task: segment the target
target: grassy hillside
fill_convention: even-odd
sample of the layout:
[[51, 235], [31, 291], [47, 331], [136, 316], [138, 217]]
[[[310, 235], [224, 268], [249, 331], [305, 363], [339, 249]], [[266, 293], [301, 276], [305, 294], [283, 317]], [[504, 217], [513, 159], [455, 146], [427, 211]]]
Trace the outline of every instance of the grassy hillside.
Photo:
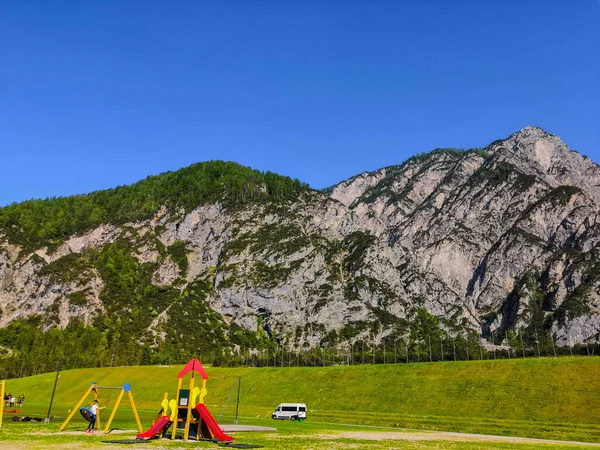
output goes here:
[[[207, 368], [209, 377], [207, 403], [214, 415], [218, 416], [238, 377], [242, 377], [240, 416], [247, 418], [267, 418], [279, 402], [307, 402], [310, 421], [338, 422], [376, 425], [386, 425], [552, 438], [600, 441], [600, 358], [576, 358], [509, 360], [387, 365], [302, 368]], [[130, 367], [70, 370], [62, 373], [55, 399], [55, 412], [61, 409], [62, 414], [74, 405], [92, 381], [112, 386], [130, 382], [138, 408], [149, 412], [157, 410], [163, 393], [167, 391], [173, 398], [176, 387], [176, 376], [182, 366], [165, 367]], [[28, 410], [40, 412], [49, 402], [54, 373], [7, 381], [7, 390], [15, 394], [26, 393]], [[225, 415], [230, 417], [234, 409], [235, 397]]]

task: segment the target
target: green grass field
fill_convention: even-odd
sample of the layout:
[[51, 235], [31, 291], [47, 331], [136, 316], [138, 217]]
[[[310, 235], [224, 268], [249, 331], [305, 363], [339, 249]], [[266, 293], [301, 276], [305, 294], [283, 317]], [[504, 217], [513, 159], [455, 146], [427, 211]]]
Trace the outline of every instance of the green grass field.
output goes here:
[[[279, 438], [300, 433], [307, 449], [314, 433], [321, 435], [335, 432], [345, 428], [341, 424], [400, 427], [595, 442], [600, 442], [600, 358], [577, 357], [573, 358], [510, 360], [301, 368], [206, 368], [209, 378], [206, 402], [213, 415], [218, 418], [238, 376], [242, 377], [240, 423], [276, 426], [280, 429]], [[166, 367], [128, 367], [70, 370], [61, 373], [52, 413], [56, 416], [50, 425], [36, 424], [49, 432], [57, 429], [69, 410], [74, 406], [93, 380], [102, 385], [117, 386], [129, 381], [145, 429], [150, 425], [165, 391], [171, 399], [175, 393], [178, 373], [182, 366]], [[7, 391], [16, 395], [25, 394], [27, 399], [21, 415], [42, 416], [48, 405], [55, 374], [49, 374], [7, 381]], [[280, 402], [305, 402], [308, 407], [308, 420], [303, 423], [274, 422], [269, 419], [272, 411]], [[11, 414], [4, 414], [5, 428], [0, 435], [1, 440], [17, 438], [20, 430], [35, 429], [36, 425], [10, 422]], [[134, 421], [125, 398], [113, 424], [115, 428], [134, 429]], [[102, 417], [105, 421], [116, 398], [113, 391], [101, 391], [101, 401], [113, 397]], [[222, 423], [231, 423], [235, 408], [235, 394], [223, 415]], [[275, 441], [271, 435], [247, 435], [243, 438], [273, 445]], [[84, 423], [78, 414], [66, 431], [82, 429]], [[49, 434], [46, 445], [57, 439], [69, 439], [69, 435]], [[432, 441], [425, 442], [412, 443], [428, 447]], [[380, 448], [397, 448], [389, 445]]]

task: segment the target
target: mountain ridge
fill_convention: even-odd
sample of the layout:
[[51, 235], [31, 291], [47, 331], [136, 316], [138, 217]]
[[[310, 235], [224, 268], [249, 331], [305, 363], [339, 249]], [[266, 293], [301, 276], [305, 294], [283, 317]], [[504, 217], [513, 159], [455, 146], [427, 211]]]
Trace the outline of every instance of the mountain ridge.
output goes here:
[[[18, 204], [0, 210], [0, 326], [5, 330], [34, 316], [41, 333], [57, 328], [67, 330], [72, 322], [81, 321], [80, 327], [92, 326], [108, 341], [122, 349], [116, 358], [155, 362], [174, 351], [189, 356], [200, 350], [215, 360], [231, 358], [243, 348], [303, 348], [344, 347], [361, 338], [378, 342], [406, 337], [414, 348], [427, 337], [437, 342], [465, 333], [489, 346], [513, 343], [518, 332], [531, 345], [537, 340], [543, 346], [596, 342], [600, 332], [600, 224], [598, 220], [600, 168], [590, 160], [572, 151], [559, 138], [536, 127], [529, 127], [477, 150], [440, 149], [413, 157], [401, 164], [359, 174], [339, 183], [326, 192], [314, 190], [299, 181], [225, 162], [199, 163], [161, 178], [119, 189], [117, 198], [101, 191], [91, 196]], [[10, 333], [0, 337], [0, 345], [10, 347]], [[179, 337], [197, 328], [187, 343]], [[111, 223], [100, 219], [117, 211]], [[89, 219], [98, 207], [98, 220]]]

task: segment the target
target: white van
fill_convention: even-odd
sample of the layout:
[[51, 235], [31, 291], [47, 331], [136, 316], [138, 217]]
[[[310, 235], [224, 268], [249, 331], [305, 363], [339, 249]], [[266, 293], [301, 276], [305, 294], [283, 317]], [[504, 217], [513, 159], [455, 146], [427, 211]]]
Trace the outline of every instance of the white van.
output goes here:
[[281, 403], [272, 414], [272, 419], [285, 420], [285, 419], [294, 420], [304, 420], [306, 417], [306, 405], [301, 403]]

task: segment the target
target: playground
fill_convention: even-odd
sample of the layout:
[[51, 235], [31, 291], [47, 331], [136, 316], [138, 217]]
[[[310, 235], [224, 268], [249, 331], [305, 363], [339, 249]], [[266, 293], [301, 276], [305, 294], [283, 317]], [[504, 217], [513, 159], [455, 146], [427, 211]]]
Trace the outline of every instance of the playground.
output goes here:
[[[297, 422], [286, 422], [279, 425], [276, 433], [238, 433], [235, 439], [240, 441], [239, 448], [255, 448], [301, 450], [309, 449], [320, 450], [365, 449], [378, 450], [401, 449], [508, 449], [529, 450], [543, 448], [548, 450], [569, 449], [589, 449], [600, 448], [600, 444], [571, 443], [563, 441], [543, 441], [525, 438], [442, 432], [416, 431], [405, 431], [387, 428], [352, 427], [336, 424], [301, 424]], [[7, 434], [3, 434], [0, 447], [19, 449], [37, 449], [41, 448], [55, 450], [66, 448], [130, 449], [138, 447], [156, 450], [162, 449], [201, 448], [227, 448], [228, 445], [202, 441], [161, 440], [144, 441], [139, 445], [130, 443], [136, 438], [134, 433], [87, 436], [79, 431], [56, 433], [56, 427], [52, 428], [40, 423], [41, 428], [30, 424], [20, 424], [19, 430], [10, 427]], [[255, 422], [270, 424], [266, 420]]]
[[[49, 423], [12, 421], [16, 417], [45, 418], [56, 375], [51, 373], [5, 382], [8, 389], [25, 393], [31, 399], [19, 413], [4, 413], [0, 445], [9, 448], [129, 448], [133, 445], [156, 448], [284, 448], [289, 449], [360, 448], [520, 448], [592, 448], [600, 444], [600, 405], [596, 395], [585, 394], [599, 391], [597, 358], [558, 358], [525, 363], [504, 361], [367, 367], [283, 368], [204, 368], [199, 361], [192, 360], [184, 366], [83, 369], [65, 371], [60, 376]], [[286, 401], [306, 402], [308, 413], [307, 421], [274, 421], [270, 418], [276, 405]], [[80, 409], [89, 407], [94, 400], [98, 401], [100, 409], [95, 435], [85, 434], [88, 423]]]
[[[81, 420], [86, 423], [85, 434], [94, 435], [97, 431], [105, 435], [112, 434], [130, 434], [131, 430], [111, 427], [124, 397], [129, 399], [129, 408], [121, 408], [129, 411], [131, 417], [122, 422], [129, 425], [134, 420], [137, 432], [134, 436], [135, 440], [107, 441], [102, 442], [118, 444], [121, 442], [129, 444], [159, 439], [204, 441], [219, 444], [232, 443], [234, 438], [224, 432], [205, 405], [205, 398], [208, 393], [207, 386], [208, 376], [200, 361], [193, 359], [186, 364], [177, 376], [177, 386], [174, 398], [169, 401], [169, 394], [165, 391], [158, 413], [151, 421], [148, 429], [143, 431], [130, 383], [126, 383], [121, 386], [111, 386], [101, 385], [95, 381], [91, 382], [83, 395], [75, 405], [68, 410], [68, 415], [57, 431], [67, 434], [81, 434]], [[0, 411], [0, 430], [5, 412], [12, 415], [11, 421], [17, 423], [33, 422], [40, 423], [44, 418], [24, 415], [22, 410], [4, 410]], [[44, 422], [49, 424], [54, 417], [51, 413], [59, 377], [57, 373], [50, 402]], [[273, 428], [233, 425], [231, 429], [238, 432], [249, 431], [277, 431]], [[110, 409], [110, 413], [103, 429], [103, 410], [107, 408], [115, 393], [119, 394]], [[7, 382], [4, 380], [0, 382], [0, 398], [4, 397]], [[184, 378], [189, 374], [189, 384], [184, 388]], [[106, 400], [101, 394], [109, 393]], [[198, 378], [199, 384], [195, 384]]]
[[[59, 432], [64, 432], [78, 412], [87, 423], [86, 434], [95, 434], [95, 430], [102, 431], [105, 436], [114, 431], [111, 427], [125, 393], [129, 400], [129, 408], [136, 425], [137, 432], [134, 437], [136, 441], [146, 441], [158, 439], [205, 441], [220, 444], [232, 444], [234, 437], [226, 434], [205, 405], [205, 398], [208, 393], [207, 386], [208, 376], [200, 361], [192, 358], [181, 370], [177, 376], [177, 386], [174, 397], [170, 401], [168, 392], [164, 393], [158, 413], [152, 420], [148, 429], [143, 431], [130, 384], [126, 382], [122, 387], [114, 386], [101, 386], [96, 382], [92, 382], [77, 404], [70, 410], [66, 419], [59, 428]], [[118, 396], [103, 430], [102, 429], [102, 410], [108, 406], [110, 399], [102, 407], [100, 391], [118, 391]], [[238, 432], [251, 431], [277, 431], [273, 428], [250, 426], [231, 425], [230, 429]], [[93, 395], [91, 408], [84, 406], [89, 403], [89, 395]], [[107, 443], [119, 444], [119, 441], [103, 441]], [[183, 385], [187, 375], [189, 385]], [[236, 425], [237, 423], [237, 406], [236, 408]], [[240, 387], [238, 379], [238, 392]]]

